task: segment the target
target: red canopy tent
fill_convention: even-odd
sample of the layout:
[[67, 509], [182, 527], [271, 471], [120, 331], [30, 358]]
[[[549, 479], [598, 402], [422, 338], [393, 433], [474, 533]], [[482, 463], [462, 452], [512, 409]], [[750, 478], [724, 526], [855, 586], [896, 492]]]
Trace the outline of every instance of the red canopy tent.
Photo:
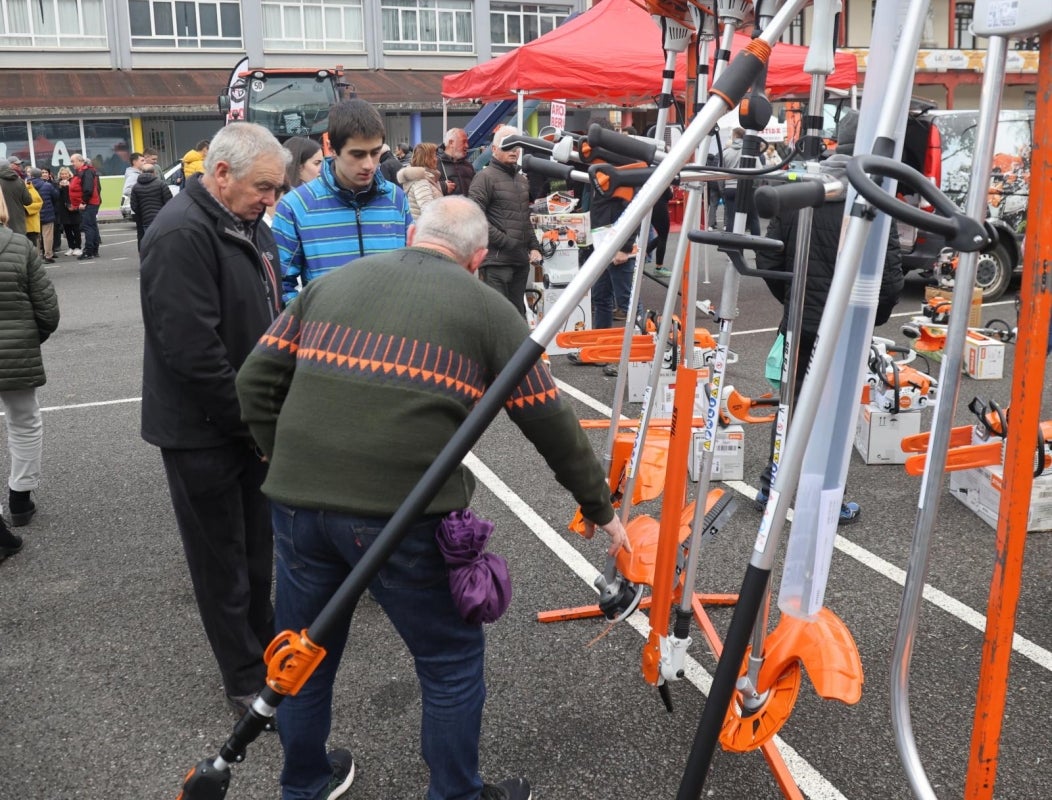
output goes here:
[[[547, 34], [504, 55], [463, 72], [444, 77], [442, 95], [446, 100], [469, 99], [487, 102], [523, 96], [539, 100], [561, 100], [634, 106], [649, 104], [660, 91], [664, 59], [660, 31], [650, 14], [631, 0], [603, 0], [584, 13]], [[807, 97], [811, 77], [802, 71], [808, 48], [779, 43], [772, 52], [766, 88], [771, 99], [789, 96]], [[837, 54], [834, 73], [826, 80], [829, 88], [848, 89], [857, 83], [857, 61], [849, 54]], [[686, 56], [679, 55], [673, 93], [682, 98], [686, 84]], [[731, 51], [735, 53], [749, 41], [745, 35], [737, 35]]]

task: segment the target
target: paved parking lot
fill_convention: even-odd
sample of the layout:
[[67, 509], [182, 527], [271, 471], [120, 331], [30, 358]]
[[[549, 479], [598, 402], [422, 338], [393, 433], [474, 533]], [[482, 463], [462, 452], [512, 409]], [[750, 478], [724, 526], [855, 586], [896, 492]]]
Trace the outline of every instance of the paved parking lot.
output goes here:
[[[134, 228], [124, 222], [104, 225], [102, 258], [85, 264], [63, 257], [49, 271], [62, 302], [62, 325], [44, 348], [49, 381], [39, 394], [45, 411], [45, 479], [23, 552], [0, 565], [0, 659], [6, 694], [0, 706], [0, 797], [135, 800], [175, 798], [185, 771], [223, 742], [233, 724], [196, 612], [158, 454], [138, 437], [142, 340]], [[492, 546], [508, 558], [516, 594], [506, 617], [489, 629], [488, 696], [482, 753], [484, 775], [491, 780], [526, 774], [540, 800], [675, 797], [715, 659], [696, 635], [687, 678], [671, 687], [675, 710], [669, 715], [638, 671], [646, 621], [642, 613], [593, 642], [606, 625], [595, 620], [538, 625], [536, 611], [592, 603], [591, 581], [604, 560], [601, 546], [564, 532], [573, 505], [508, 420], [500, 418], [479, 442], [469, 463], [480, 479], [475, 508], [498, 525]], [[865, 466], [854, 453], [847, 494], [863, 507], [858, 523], [840, 531], [826, 601], [856, 636], [865, 672], [863, 699], [850, 707], [817, 699], [807, 680], [778, 744], [809, 798], [908, 798], [909, 791], [894, 745], [889, 708], [889, 663], [919, 484], [895, 466]], [[913, 720], [923, 761], [939, 797], [962, 796], [993, 550], [993, 530], [948, 496], [941, 508], [912, 674]], [[409, 656], [376, 605], [366, 598], [359, 606], [339, 681], [333, 743], [353, 749], [360, 772], [349, 797], [388, 800], [422, 797], [427, 779], [417, 753], [419, 699]], [[1029, 536], [996, 797], [1046, 798], [1052, 778], [1047, 720], [1052, 712], [1052, 632], [1047, 611], [1052, 602], [1052, 537], [1041, 533]], [[729, 380], [748, 394], [763, 390], [762, 367], [781, 310], [764, 286], [747, 281], [741, 291], [743, 318], [732, 344], [739, 357]], [[703, 553], [698, 590], [731, 593], [739, 588], [760, 517], [745, 497], [725, 533]], [[781, 797], [760, 755], [717, 753], [706, 796], [761, 799]], [[260, 739], [235, 771], [230, 798], [276, 798], [281, 758], [275, 736]], [[555, 356], [552, 369], [584, 417], [601, 417], [615, 383], [593, 367], [576, 367]], [[745, 483], [733, 487], [748, 494], [766, 458], [767, 428], [747, 430]], [[965, 381], [961, 399], [979, 392], [1008, 403], [1009, 381]], [[723, 260], [716, 256], [699, 296], [719, 300]], [[924, 286], [911, 280], [898, 311], [907, 314], [919, 304]], [[659, 287], [647, 281], [646, 306], [660, 307]], [[1010, 303], [983, 311], [988, 316], [1014, 316]], [[729, 610], [711, 611], [719, 630], [730, 620]], [[895, 336], [901, 316], [880, 331]]]

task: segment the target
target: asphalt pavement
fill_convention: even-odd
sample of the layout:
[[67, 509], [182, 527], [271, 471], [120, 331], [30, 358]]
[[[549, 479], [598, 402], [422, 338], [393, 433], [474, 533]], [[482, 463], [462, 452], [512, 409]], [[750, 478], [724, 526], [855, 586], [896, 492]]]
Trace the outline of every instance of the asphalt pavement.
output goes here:
[[[0, 563], [0, 662], [5, 693], [0, 708], [0, 797], [22, 800], [82, 798], [157, 800], [176, 797], [187, 769], [215, 753], [234, 725], [195, 607], [158, 452], [139, 438], [142, 337], [134, 227], [125, 222], [104, 225], [101, 258], [86, 263], [62, 256], [48, 271], [59, 294], [63, 322], [43, 349], [49, 381], [39, 392], [45, 423], [44, 477], [23, 552]], [[539, 800], [669, 799], [676, 796], [715, 659], [696, 630], [685, 678], [670, 685], [674, 711], [669, 714], [639, 672], [646, 615], [609, 629], [598, 619], [539, 624], [537, 611], [594, 603], [591, 581], [602, 567], [605, 547], [565, 532], [574, 504], [511, 423], [502, 417], [481, 437], [469, 463], [480, 479], [474, 507], [497, 524], [491, 547], [508, 558], [514, 586], [514, 601], [503, 619], [488, 628], [488, 694], [481, 756], [487, 780], [527, 775]], [[853, 452], [847, 494], [863, 508], [859, 521], [840, 530], [825, 603], [844, 620], [857, 642], [866, 678], [861, 701], [853, 706], [820, 700], [807, 680], [777, 743], [808, 798], [906, 798], [911, 795], [895, 746], [889, 709], [890, 658], [920, 484], [899, 466], [868, 466]], [[910, 681], [919, 754], [939, 798], [962, 797], [981, 653], [983, 618], [995, 554], [993, 529], [947, 494], [941, 505]], [[367, 599], [359, 605], [339, 677], [331, 744], [352, 749], [359, 767], [349, 798], [399, 800], [424, 796], [427, 776], [418, 754], [419, 696], [409, 654], [375, 604]], [[1052, 602], [1052, 539], [1047, 532], [1029, 535], [995, 797], [1047, 798], [1052, 779], [1047, 721], [1052, 714], [1052, 637], [1047, 610]], [[747, 430], [739, 510], [717, 540], [703, 551], [696, 588], [703, 593], [733, 592], [739, 589], [760, 519], [749, 498], [766, 456], [768, 429], [760, 425]], [[745, 280], [729, 381], [748, 395], [764, 391], [763, 366], [781, 310], [762, 283]], [[717, 752], [704, 796], [761, 800], [782, 796], [760, 754]], [[281, 755], [276, 736], [263, 735], [234, 769], [229, 798], [277, 798]], [[614, 379], [555, 355], [551, 367], [582, 417], [598, 418], [611, 403]], [[910, 279], [895, 319], [878, 332], [902, 340], [897, 327], [921, 302], [924, 284]], [[1009, 380], [979, 382], [965, 378], [961, 402], [978, 393], [1008, 403]], [[698, 294], [718, 303], [725, 261], [715, 253], [709, 259], [711, 280]], [[663, 287], [647, 279], [643, 299], [647, 308], [659, 308]], [[984, 317], [1015, 318], [1010, 301], [984, 310]], [[731, 611], [711, 609], [717, 630], [725, 630]], [[591, 433], [598, 451], [604, 434]]]

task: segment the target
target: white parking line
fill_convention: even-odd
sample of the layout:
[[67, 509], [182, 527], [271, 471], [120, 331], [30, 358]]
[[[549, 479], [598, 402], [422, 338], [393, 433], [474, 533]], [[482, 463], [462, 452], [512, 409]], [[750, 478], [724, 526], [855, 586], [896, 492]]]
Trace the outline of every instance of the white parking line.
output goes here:
[[[841, 552], [900, 586], [904, 586], [906, 573], [900, 568], [838, 534], [834, 546]], [[981, 633], [985, 632], [986, 616], [926, 583], [923, 590], [923, 597], [931, 604]], [[1052, 652], [1018, 634], [1014, 634], [1013, 650], [1042, 668], [1052, 672]], [[609, 419], [611, 409], [599, 401], [559, 380], [555, 380], [558, 388]], [[740, 481], [729, 481], [724, 484], [752, 500], [758, 491], [755, 487]]]
[[[599, 574], [595, 567], [539, 516], [530, 505], [513, 491], [472, 452], [463, 461], [478, 480], [492, 492], [562, 561], [589, 586], [593, 585], [595, 577]], [[801, 791], [809, 798], [825, 800], [845, 800], [845, 796], [816, 769], [780, 737], [776, 736], [774, 741]], [[707, 696], [713, 678], [698, 661], [687, 655], [685, 659], [685, 678]], [[626, 621], [645, 639], [650, 634], [646, 615], [634, 614]]]
[[[842, 536], [837, 535], [835, 546], [841, 552], [900, 586], [905, 583], [905, 571]], [[986, 616], [926, 583], [923, 592], [923, 598], [936, 607], [978, 631], [985, 632]], [[1013, 640], [1013, 650], [1042, 668], [1052, 672], [1052, 652], [1016, 633]], [[610, 408], [599, 401], [556, 378], [557, 387], [563, 392], [608, 418], [611, 412]], [[139, 397], [45, 407], [40, 411], [52, 412], [135, 403], [142, 401]], [[751, 500], [758, 490], [745, 482], [731, 481], [725, 484]], [[586, 576], [567, 561], [577, 574], [591, 582], [596, 574], [594, 567], [589, 566], [590, 573]], [[531, 518], [540, 519], [532, 509], [519, 499], [524, 509], [522, 516], [528, 512]], [[561, 544], [576, 554], [575, 550], [557, 536]], [[562, 551], [549, 544], [548, 546], [562, 558]], [[508, 506], [517, 511], [518, 506]]]

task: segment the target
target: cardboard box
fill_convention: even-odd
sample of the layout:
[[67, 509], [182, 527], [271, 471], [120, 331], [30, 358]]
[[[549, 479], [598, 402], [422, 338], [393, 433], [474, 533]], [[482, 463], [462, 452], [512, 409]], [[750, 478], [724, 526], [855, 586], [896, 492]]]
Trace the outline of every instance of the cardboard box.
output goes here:
[[[643, 395], [650, 372], [652, 362], [630, 362], [628, 373], [628, 401], [639, 403], [643, 402]], [[709, 380], [708, 366], [715, 351], [694, 347], [694, 362], [693, 366], [701, 371], [699, 375], [699, 388], [702, 381]], [[667, 390], [675, 385], [675, 371], [666, 367], [661, 370], [659, 381], [658, 396], [662, 401], [659, 405], [659, 409], [665, 405], [665, 395]], [[662, 416], [667, 417], [671, 416], [671, 394], [667, 396], [668, 408]]]
[[[744, 480], [744, 428], [739, 423], [717, 429], [713, 452], [711, 479], [723, 481], [736, 480]], [[692, 435], [692, 443], [690, 460], [688, 464], [688, 475], [693, 482], [699, 480], [703, 445], [703, 429], [695, 428]]]
[[576, 238], [577, 247], [583, 247], [591, 245], [591, 230], [590, 215], [587, 211], [583, 213], [546, 214], [530, 214], [531, 223], [537, 231], [538, 238], [542, 237], [544, 232], [550, 230], [557, 230], [561, 228], [568, 228], [573, 230]]
[[965, 371], [972, 379], [987, 380], [1001, 379], [1003, 375], [1005, 355], [1005, 344], [1001, 342], [974, 332], [969, 332], [966, 337], [965, 348]]
[[[996, 530], [999, 520], [999, 511], [1003, 486], [1003, 468], [998, 466], [950, 472], [949, 492]], [[1028, 512], [1027, 532], [1052, 530], [1052, 474], [1046, 474], [1034, 479]]]
[[[974, 328], [981, 327], [982, 299], [982, 290], [976, 287], [973, 291], [972, 303], [969, 311], [968, 326]], [[943, 289], [933, 286], [927, 286], [925, 289], [925, 301], [929, 300], [934, 297], [943, 297], [953, 303], [954, 295], [954, 291], [950, 289]]]
[[[532, 309], [527, 301], [527, 321], [531, 331], [543, 318], [545, 313], [553, 307], [565, 290], [566, 286], [544, 288], [543, 284], [534, 284], [534, 289], [540, 293], [540, 297]], [[585, 330], [591, 328], [591, 305], [590, 292], [585, 294], [580, 302], [565, 321], [559, 332]], [[546, 348], [547, 355], [560, 355], [576, 350], [576, 348], [564, 348], [557, 345], [554, 336]]]
[[873, 405], [861, 405], [856, 426], [855, 447], [866, 464], [905, 464], [906, 454], [901, 451], [901, 442], [904, 437], [921, 433], [921, 415], [919, 411], [894, 414], [884, 411]]

